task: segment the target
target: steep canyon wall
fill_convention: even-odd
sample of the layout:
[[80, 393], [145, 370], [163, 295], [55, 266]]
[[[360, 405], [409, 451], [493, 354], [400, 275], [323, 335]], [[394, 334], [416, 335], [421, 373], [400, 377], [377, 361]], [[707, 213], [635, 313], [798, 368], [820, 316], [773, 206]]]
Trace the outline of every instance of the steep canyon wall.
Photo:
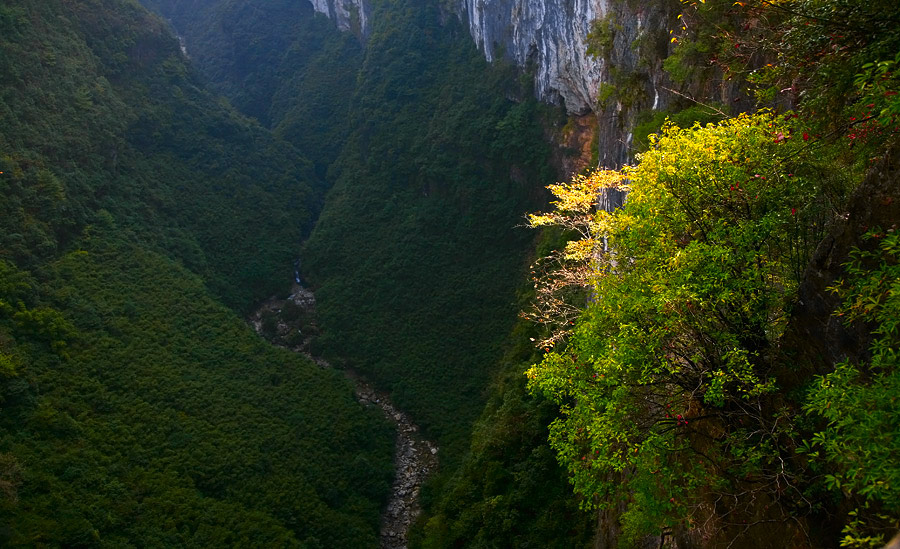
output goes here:
[[370, 4], [365, 0], [309, 0], [315, 11], [325, 15], [334, 21], [336, 26], [342, 31], [352, 32], [363, 39], [368, 35], [369, 25]]
[[[474, 42], [489, 61], [506, 59], [533, 75], [535, 95], [542, 101], [564, 107], [572, 115], [595, 114], [598, 120], [599, 165], [606, 167], [619, 167], [631, 157], [631, 133], [637, 114], [642, 110], [667, 108], [675, 96], [667, 90], [673, 86], [662, 69], [662, 61], [669, 52], [669, 29], [677, 15], [666, 1], [635, 3], [610, 0], [453, 0], [444, 4], [447, 15], [454, 15], [467, 26]], [[366, 36], [370, 3], [366, 0], [309, 0], [316, 10], [332, 18], [340, 29], [355, 32], [362, 37]], [[589, 37], [596, 28], [593, 40]]]

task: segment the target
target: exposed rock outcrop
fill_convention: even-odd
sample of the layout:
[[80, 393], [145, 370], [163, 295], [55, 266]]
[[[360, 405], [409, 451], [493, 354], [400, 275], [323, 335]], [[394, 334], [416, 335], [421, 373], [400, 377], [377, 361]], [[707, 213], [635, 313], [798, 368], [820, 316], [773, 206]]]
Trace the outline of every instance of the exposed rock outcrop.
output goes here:
[[572, 113], [583, 114], [592, 110], [605, 67], [588, 56], [586, 39], [593, 21], [603, 14], [607, 1], [601, 0], [458, 0], [457, 13], [468, 26], [473, 38], [489, 62], [502, 56], [512, 60], [519, 66], [533, 70], [535, 74], [535, 90], [539, 98], [551, 103], [562, 104]]
[[[572, 115], [596, 114], [599, 122], [599, 165], [616, 169], [631, 158], [631, 133], [638, 111], [646, 109], [666, 109], [674, 96], [666, 89], [671, 86], [661, 64], [670, 47], [669, 28], [675, 16], [665, 2], [655, 2], [645, 6], [611, 0], [454, 0], [442, 4], [448, 16], [451, 11], [467, 26], [473, 39], [488, 61], [504, 58], [534, 74], [536, 95], [541, 101], [562, 106]], [[339, 29], [352, 31], [363, 37], [367, 34], [369, 7], [366, 0], [309, 0], [317, 11], [332, 17]], [[593, 55], [588, 54], [590, 32], [596, 28], [602, 29], [593, 42]]]
[[437, 466], [438, 447], [422, 437], [418, 428], [406, 414], [393, 406], [387, 394], [377, 391], [367, 382], [354, 373], [348, 373], [348, 377], [355, 382], [357, 400], [364, 404], [378, 406], [389, 420], [396, 425], [397, 431], [394, 460], [395, 476], [388, 505], [382, 516], [381, 541], [381, 549], [406, 549], [408, 541], [408, 535], [411, 525], [421, 512], [419, 494], [421, 487], [429, 475]]
[[339, 30], [352, 32], [359, 37], [364, 39], [368, 35], [369, 5], [366, 0], [309, 0], [316, 12], [322, 13], [332, 19]]

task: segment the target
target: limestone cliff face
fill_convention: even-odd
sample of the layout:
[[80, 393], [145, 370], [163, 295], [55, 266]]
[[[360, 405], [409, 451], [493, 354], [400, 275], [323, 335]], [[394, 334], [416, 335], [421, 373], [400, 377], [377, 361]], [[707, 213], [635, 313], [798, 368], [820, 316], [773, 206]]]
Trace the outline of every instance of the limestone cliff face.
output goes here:
[[369, 3], [365, 0], [309, 0], [316, 12], [322, 13], [334, 21], [337, 27], [342, 31], [348, 31], [352, 32], [361, 38], [366, 38], [368, 31]]
[[[661, 66], [670, 46], [669, 27], [674, 16], [667, 1], [645, 1], [640, 4], [615, 0], [459, 0], [457, 16], [467, 23], [473, 39], [489, 61], [503, 56], [522, 68], [534, 72], [536, 94], [540, 100], [563, 106], [572, 115], [594, 115], [598, 165], [607, 168], [618, 168], [633, 159], [632, 134], [639, 112], [651, 109], [667, 109], [674, 94], [666, 90], [673, 87]], [[601, 206], [610, 211], [622, 204], [625, 196], [616, 191], [607, 191], [601, 197]], [[599, 30], [593, 44], [593, 55], [588, 55], [589, 35], [595, 28]]]
[[[543, 101], [563, 105], [570, 114], [596, 113], [599, 119], [600, 165], [616, 168], [630, 157], [630, 129], [634, 123], [634, 116], [640, 109], [663, 109], [669, 104], [670, 96], [664, 88], [669, 87], [661, 62], [668, 53], [671, 14], [665, 1], [645, 1], [640, 4], [610, 0], [459, 0], [457, 15], [467, 23], [473, 39], [489, 61], [503, 55], [524, 69], [534, 71], [536, 95]], [[588, 36], [596, 23], [603, 31], [598, 56], [588, 55]]]
[[[667, 108], [672, 96], [666, 90], [670, 85], [661, 66], [669, 47], [669, 27], [673, 22], [670, 3], [663, 0], [648, 0], [640, 3], [611, 0], [452, 0], [442, 3], [445, 9], [453, 12], [468, 28], [473, 39], [489, 62], [504, 57], [523, 69], [534, 73], [536, 94], [542, 101], [563, 106], [571, 115], [595, 114], [598, 118], [599, 164], [606, 167], [618, 167], [631, 158], [631, 129], [640, 110]], [[309, 0], [316, 10], [331, 17], [340, 29], [353, 31], [364, 38], [366, 33], [369, 10], [368, 0]], [[596, 56], [588, 55], [588, 36], [597, 21], [604, 28], [601, 52]]]
[[601, 16], [607, 8], [607, 0], [458, 0], [457, 14], [468, 26], [473, 38], [489, 62], [504, 55], [521, 67], [535, 70], [536, 95], [547, 102], [562, 104], [572, 113], [583, 114], [593, 109], [603, 71], [603, 65], [588, 56], [586, 40], [593, 20]]
[[[562, 105], [572, 115], [595, 114], [599, 163], [602, 167], [617, 168], [633, 160], [632, 135], [639, 114], [652, 110], [678, 110], [692, 105], [692, 98], [733, 106], [738, 111], [750, 108], [749, 98], [740, 96], [740, 81], [724, 81], [720, 72], [710, 67], [699, 67], [698, 76], [676, 85], [663, 69], [663, 62], [673, 50], [670, 31], [678, 30], [681, 5], [672, 0], [454, 0], [456, 14], [468, 27], [473, 39], [489, 61], [503, 57], [535, 75], [535, 93], [542, 101]], [[593, 47], [593, 55], [588, 54], [589, 39]]]
[[[632, 8], [617, 0], [454, 0], [449, 3], [450, 8], [468, 27], [473, 39], [489, 62], [505, 56], [521, 67], [535, 72], [536, 93], [541, 100], [565, 106], [571, 114], [584, 114], [595, 109], [599, 89], [612, 64], [622, 61], [628, 62], [634, 43], [659, 23], [659, 7]], [[367, 33], [370, 8], [368, 0], [309, 0], [315, 10], [330, 17], [340, 29]], [[617, 26], [620, 36], [616, 39], [615, 58], [607, 61], [587, 55], [587, 37], [594, 21], [606, 17]], [[645, 2], [649, 4], [664, 4], [664, 2]]]

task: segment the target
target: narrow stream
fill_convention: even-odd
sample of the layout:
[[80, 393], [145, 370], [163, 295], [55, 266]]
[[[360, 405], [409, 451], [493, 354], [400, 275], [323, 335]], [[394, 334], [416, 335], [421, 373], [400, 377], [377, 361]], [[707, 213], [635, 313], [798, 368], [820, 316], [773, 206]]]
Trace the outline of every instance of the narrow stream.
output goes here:
[[[428, 476], [437, 466], [438, 447], [421, 436], [418, 428], [406, 414], [395, 407], [386, 393], [379, 391], [359, 373], [350, 369], [340, 369], [353, 384], [357, 401], [366, 406], [378, 406], [387, 418], [396, 428], [394, 457], [395, 475], [388, 504], [381, 518], [380, 536], [382, 549], [406, 549], [410, 527], [420, 513], [419, 493], [422, 485]], [[274, 344], [304, 355], [322, 368], [333, 368], [325, 359], [312, 356], [308, 350], [309, 344], [315, 333], [314, 321], [315, 297], [313, 293], [299, 284], [299, 276], [296, 276], [291, 295], [286, 299], [271, 298], [260, 305], [250, 316], [249, 320], [256, 332]], [[283, 314], [287, 307], [292, 308], [291, 315]]]

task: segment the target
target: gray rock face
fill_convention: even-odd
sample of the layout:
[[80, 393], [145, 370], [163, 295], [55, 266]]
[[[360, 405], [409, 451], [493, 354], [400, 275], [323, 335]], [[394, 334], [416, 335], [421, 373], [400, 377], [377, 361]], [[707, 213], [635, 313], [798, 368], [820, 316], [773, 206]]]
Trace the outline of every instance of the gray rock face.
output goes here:
[[[604, 167], [617, 168], [632, 158], [631, 135], [637, 113], [644, 109], [665, 109], [672, 99], [666, 89], [670, 84], [662, 68], [662, 60], [667, 55], [669, 42], [668, 24], [671, 16], [665, 2], [643, 2], [639, 4], [614, 0], [459, 0], [457, 16], [467, 23], [473, 39], [489, 61], [504, 56], [520, 67], [535, 72], [535, 93], [540, 100], [564, 106], [569, 113], [578, 115], [594, 112], [598, 118], [599, 164]], [[607, 30], [599, 57], [588, 55], [588, 37], [596, 20]], [[610, 197], [610, 208], [619, 205], [622, 197]]]
[[369, 6], [367, 0], [309, 0], [315, 10], [327, 16], [334, 21], [336, 26], [342, 31], [348, 31], [352, 32], [361, 38], [365, 38], [368, 34], [368, 26]]
[[[610, 0], [455, 0], [451, 8], [469, 28], [471, 36], [489, 62], [504, 56], [520, 67], [535, 70], [536, 95], [543, 101], [564, 106], [571, 114], [584, 114], [594, 110], [601, 81], [606, 70], [603, 61], [588, 56], [586, 39], [593, 21], [615, 8]], [[369, 6], [367, 0], [309, 0], [316, 11], [324, 14], [333, 20], [340, 30], [355, 32], [364, 37], [368, 29]], [[630, 27], [641, 24], [632, 20]]]
[[[578, 115], [594, 112], [599, 114], [598, 101], [602, 84], [613, 80], [613, 71], [635, 72], [640, 62], [637, 44], [656, 41], [657, 35], [662, 30], [664, 43], [667, 37], [664, 3], [646, 2], [647, 6], [633, 6], [617, 0], [454, 0], [442, 4], [467, 25], [474, 41], [489, 62], [504, 58], [535, 74], [535, 93], [540, 100], [563, 106], [569, 113]], [[317, 11], [331, 17], [340, 29], [353, 31], [364, 38], [368, 29], [369, 0], [309, 0]], [[594, 21], [605, 18], [617, 29], [609, 50], [600, 58], [589, 56], [587, 38]], [[661, 66], [641, 66], [647, 87], [641, 98], [647, 107], [662, 108], [664, 99], [656, 85], [662, 77]]]
[[[649, 110], [666, 110], [678, 97], [669, 90], [675, 87], [661, 66], [671, 48], [670, 28], [677, 26], [677, 5], [656, 1], [627, 2], [620, 0], [442, 0], [445, 17], [455, 16], [467, 26], [474, 41], [489, 62], [504, 58], [535, 75], [535, 95], [542, 101], [562, 106], [572, 115], [594, 114], [597, 118], [598, 163], [601, 167], [617, 168], [633, 160], [632, 134], [639, 113]], [[370, 0], [310, 0], [316, 10], [331, 17], [339, 28], [356, 32], [365, 39]], [[714, 98], [729, 105], [735, 94], [734, 85], [708, 79], [679, 86], [683, 97]], [[588, 37], [596, 20], [605, 31], [598, 57], [588, 55]], [[621, 204], [622, 196], [608, 196], [608, 207], [613, 208]]]
[[593, 109], [604, 69], [603, 63], [587, 56], [586, 39], [593, 21], [604, 14], [608, 8], [608, 0], [459, 0], [457, 16], [467, 23], [473, 38], [489, 62], [503, 55], [521, 67], [533, 69], [535, 73], [536, 94], [541, 100], [564, 105], [570, 113], [583, 114]]

